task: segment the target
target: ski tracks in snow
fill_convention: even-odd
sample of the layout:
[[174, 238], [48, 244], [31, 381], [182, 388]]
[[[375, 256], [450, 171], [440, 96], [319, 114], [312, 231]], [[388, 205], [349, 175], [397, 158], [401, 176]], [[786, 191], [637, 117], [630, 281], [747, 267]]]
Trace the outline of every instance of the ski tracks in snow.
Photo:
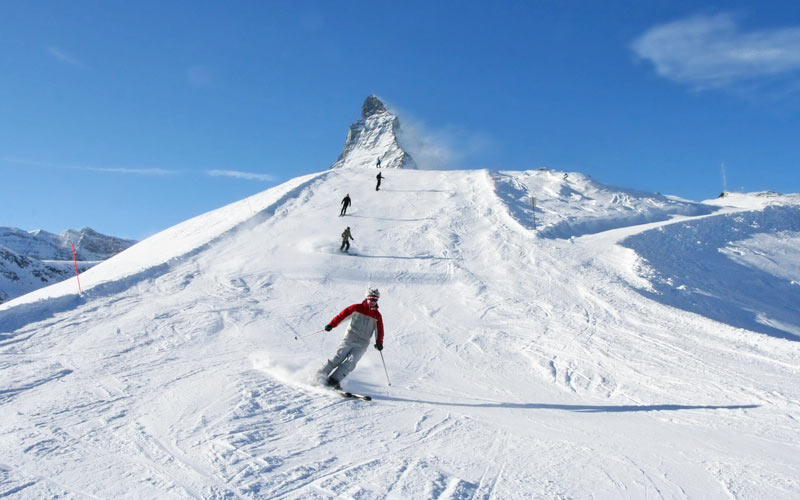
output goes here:
[[[376, 428], [371, 422], [403, 422], [421, 411], [419, 406], [381, 401], [366, 402], [343, 399], [334, 394], [309, 393], [254, 376], [252, 381], [260, 388], [242, 392], [242, 398], [230, 418], [215, 424], [216, 431], [208, 438], [214, 450], [215, 467], [238, 496], [264, 498], [387, 498], [391, 499], [428, 498], [434, 499], [473, 498], [479, 486], [461, 478], [446, 458], [452, 442], [464, 430], [465, 420], [440, 411], [425, 410], [413, 426], [396, 425]], [[492, 472], [487, 472], [484, 479], [490, 483]]]

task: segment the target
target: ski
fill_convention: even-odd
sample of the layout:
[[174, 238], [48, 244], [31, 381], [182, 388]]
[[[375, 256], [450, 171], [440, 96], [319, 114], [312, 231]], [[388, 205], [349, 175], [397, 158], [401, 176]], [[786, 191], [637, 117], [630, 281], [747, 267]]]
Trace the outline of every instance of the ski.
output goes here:
[[344, 397], [347, 398], [359, 399], [367, 401], [371, 401], [372, 397], [370, 396], [353, 393], [345, 391], [336, 391]]

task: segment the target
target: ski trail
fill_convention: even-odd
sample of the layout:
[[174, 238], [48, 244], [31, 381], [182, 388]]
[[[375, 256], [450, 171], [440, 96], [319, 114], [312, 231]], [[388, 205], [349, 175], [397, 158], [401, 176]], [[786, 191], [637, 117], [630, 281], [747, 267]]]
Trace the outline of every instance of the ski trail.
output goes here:
[[504, 454], [508, 439], [508, 434], [504, 431], [500, 430], [495, 432], [491, 447], [487, 452], [486, 457], [486, 467], [481, 477], [473, 497], [482, 500], [491, 500], [497, 498], [501, 498], [496, 495], [496, 490], [502, 474], [505, 464]]

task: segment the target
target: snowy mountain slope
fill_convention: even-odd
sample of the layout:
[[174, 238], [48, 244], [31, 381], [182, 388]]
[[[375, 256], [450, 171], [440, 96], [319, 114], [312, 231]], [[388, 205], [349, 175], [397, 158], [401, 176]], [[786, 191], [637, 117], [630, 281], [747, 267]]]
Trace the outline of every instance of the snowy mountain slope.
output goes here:
[[719, 208], [670, 197], [604, 185], [582, 174], [574, 172], [568, 173], [539, 169], [525, 172], [499, 172], [493, 176], [498, 194], [506, 203], [514, 216], [527, 228], [536, 230], [540, 236], [551, 238], [566, 238], [596, 233], [612, 229], [668, 219], [675, 215], [687, 215], [692, 216], [708, 214]]
[[0, 303], [25, 294], [49, 284], [64, 280], [75, 273], [75, 265], [82, 272], [97, 263], [93, 261], [82, 261], [78, 263], [71, 261], [54, 261], [50, 260], [44, 261], [19, 254], [0, 244]]
[[76, 280], [68, 280], [32, 292], [0, 306], [0, 313], [5, 309], [10, 310], [0, 318], [0, 329], [11, 329], [43, 314], [49, 314], [74, 307], [76, 303], [97, 296], [115, 293], [141, 281], [165, 272], [170, 266], [182, 259], [186, 259], [232, 231], [242, 230], [264, 218], [273, 216], [285, 199], [293, 196], [316, 177], [324, 177], [325, 172], [296, 178], [274, 188], [181, 223], [151, 237], [80, 275], [81, 288], [85, 293], [79, 298], [74, 297], [78, 289]]
[[647, 273], [652, 287], [644, 292], [648, 297], [666, 304], [703, 315], [734, 326], [794, 340], [800, 340], [800, 271], [797, 264], [800, 251], [800, 205], [768, 206], [761, 210], [740, 212], [674, 224], [641, 233], [625, 239], [621, 244], [636, 251], [643, 259], [643, 272]]
[[42, 287], [66, 279], [75, 273], [76, 264], [73, 260], [72, 247], [74, 245], [78, 261], [77, 266], [81, 272], [131, 246], [135, 241], [102, 235], [87, 227], [80, 231], [69, 230], [57, 235], [40, 230], [28, 231], [7, 227], [0, 227], [0, 303], [9, 299], [23, 295]]
[[[0, 439], [0, 493], [17, 497], [208, 498], [794, 498], [800, 493], [800, 389], [796, 384], [800, 363], [800, 342], [741, 328], [733, 317], [719, 321], [659, 300], [660, 277], [672, 273], [671, 260], [657, 258], [661, 231], [678, 231], [688, 221], [707, 224], [705, 241], [724, 241], [732, 212], [754, 212], [753, 207], [723, 207], [699, 217], [651, 215], [654, 222], [570, 238], [541, 237], [518, 220], [519, 213], [486, 171], [438, 172], [396, 170], [377, 193], [370, 170], [340, 169], [296, 180], [250, 199], [202, 216], [145, 241], [85, 273], [90, 291], [80, 299], [59, 286], [0, 305], [0, 361], [2, 368]], [[345, 328], [295, 341], [295, 335], [316, 332], [342, 308], [361, 299], [368, 284], [379, 287], [387, 332], [384, 353], [392, 386], [388, 386], [380, 356], [371, 349], [343, 385], [375, 396], [373, 403], [340, 399], [307, 386], [312, 373], [334, 350]], [[724, 248], [766, 252], [780, 269], [782, 256], [792, 259], [793, 221], [774, 215], [767, 234], [750, 231]], [[338, 253], [339, 235], [346, 225], [353, 229], [355, 256]], [[587, 217], [617, 218], [616, 208], [588, 203]], [[338, 202], [347, 191], [354, 200], [349, 216], [340, 219]], [[618, 243], [636, 238], [636, 250]], [[764, 287], [762, 293], [784, 293], [777, 287]], [[785, 238], [789, 243], [774, 247], [774, 238]], [[798, 325], [786, 311], [781, 321]], [[701, 289], [703, 273], [691, 285]]]

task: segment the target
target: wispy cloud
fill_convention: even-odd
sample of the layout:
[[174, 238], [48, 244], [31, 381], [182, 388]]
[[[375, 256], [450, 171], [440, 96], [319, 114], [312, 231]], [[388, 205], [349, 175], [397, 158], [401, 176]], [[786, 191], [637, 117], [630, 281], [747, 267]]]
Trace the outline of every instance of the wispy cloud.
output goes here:
[[495, 146], [495, 141], [487, 134], [471, 131], [451, 125], [443, 128], [434, 129], [409, 114], [388, 104], [392, 113], [400, 117], [400, 128], [398, 132], [398, 139], [404, 149], [412, 156], [419, 167], [428, 170], [445, 170], [475, 168], [475, 162], [481, 162], [481, 156], [492, 150]]
[[245, 172], [233, 170], [207, 170], [206, 172], [209, 176], [220, 177], [230, 177], [240, 179], [262, 181], [266, 182], [275, 180], [275, 177], [271, 175]]
[[51, 46], [47, 48], [47, 52], [53, 57], [57, 60], [63, 63], [78, 67], [84, 68], [85, 66], [83, 62], [77, 58], [58, 47]]
[[76, 165], [60, 164], [13, 158], [3, 158], [3, 161], [10, 163], [39, 167], [69, 170], [76, 170], [134, 175], [158, 176], [178, 174], [181, 171], [156, 168], [130, 168], [108, 167], [100, 167]]
[[[162, 176], [182, 174], [189, 174], [202, 175], [203, 171], [176, 170], [156, 168], [134, 168], [112, 167], [103, 167], [56, 163], [6, 157], [2, 158], [2, 162], [14, 164], [45, 168], [67, 170], [75, 170], [127, 175], [158, 176]], [[229, 177], [239, 179], [255, 181], [269, 182], [277, 180], [274, 176], [267, 174], [253, 173], [234, 170], [205, 170], [205, 175], [216, 177]]]
[[82, 170], [85, 170], [99, 172], [115, 173], [139, 175], [159, 176], [166, 175], [171, 175], [179, 173], [179, 171], [155, 168], [142, 169], [126, 168], [114, 168], [92, 167], [81, 167]]
[[742, 84], [751, 85], [761, 80], [767, 81], [779, 77], [795, 80], [800, 79], [800, 27], [795, 27], [745, 32], [740, 29], [736, 17], [728, 12], [714, 15], [700, 15], [653, 27], [632, 43], [631, 48], [641, 58], [652, 62], [658, 75], [688, 85], [698, 90], [731, 87]]

